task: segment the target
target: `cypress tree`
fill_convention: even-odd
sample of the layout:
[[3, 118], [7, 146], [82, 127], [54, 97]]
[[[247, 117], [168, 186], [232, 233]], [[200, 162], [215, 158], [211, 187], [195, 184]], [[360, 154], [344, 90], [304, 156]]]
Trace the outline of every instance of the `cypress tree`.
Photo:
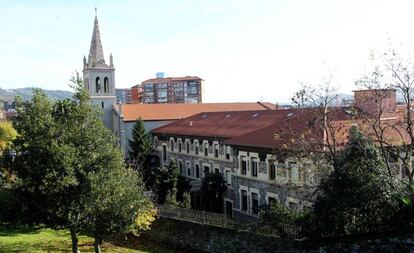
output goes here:
[[149, 134], [147, 132], [144, 126], [144, 122], [140, 117], [136, 122], [133, 128], [132, 133], [132, 140], [129, 140], [129, 155], [130, 159], [134, 159], [135, 160], [140, 161], [141, 164], [145, 164], [149, 154], [151, 153], [152, 149], [152, 145]]

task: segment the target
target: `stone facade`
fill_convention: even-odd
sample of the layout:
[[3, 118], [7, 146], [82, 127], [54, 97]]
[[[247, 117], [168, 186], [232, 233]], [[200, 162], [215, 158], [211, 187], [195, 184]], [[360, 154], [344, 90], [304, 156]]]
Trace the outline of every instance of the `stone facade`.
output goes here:
[[[228, 187], [223, 204], [225, 213], [230, 215], [249, 216], [257, 217], [257, 207], [268, 204], [272, 201], [276, 201], [288, 207], [300, 210], [312, 206], [311, 198], [315, 183], [315, 177], [309, 163], [301, 161], [300, 163], [292, 157], [283, 161], [277, 160], [271, 150], [244, 151], [242, 148], [223, 144], [223, 139], [189, 136], [167, 136], [153, 135], [154, 146], [160, 157], [161, 162], [165, 167], [172, 160], [176, 161], [181, 174], [189, 179], [192, 183], [192, 191], [199, 191], [203, 177], [208, 173], [219, 173], [223, 175]], [[269, 173], [274, 164], [274, 177]]]

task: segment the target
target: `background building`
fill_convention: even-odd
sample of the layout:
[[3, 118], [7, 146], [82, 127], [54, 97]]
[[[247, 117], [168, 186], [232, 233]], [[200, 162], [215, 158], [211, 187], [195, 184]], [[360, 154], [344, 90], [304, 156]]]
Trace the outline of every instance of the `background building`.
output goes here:
[[139, 84], [132, 87], [131, 88], [131, 103], [133, 104], [142, 103], [142, 86], [143, 85]]
[[123, 89], [115, 89], [116, 91], [116, 103], [119, 104], [119, 103], [126, 104], [130, 104], [132, 102], [131, 97], [131, 89], [125, 88]]
[[[159, 77], [147, 80], [142, 82], [142, 89], [141, 102], [144, 103], [202, 103], [202, 79], [198, 77], [194, 76], [187, 76], [185, 77]], [[163, 76], [159, 75], [157, 72], [157, 76]]]

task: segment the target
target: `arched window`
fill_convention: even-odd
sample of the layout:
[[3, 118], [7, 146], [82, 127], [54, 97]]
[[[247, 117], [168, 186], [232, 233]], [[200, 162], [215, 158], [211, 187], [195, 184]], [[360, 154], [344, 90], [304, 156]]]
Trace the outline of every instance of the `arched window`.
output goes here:
[[105, 77], [104, 80], [104, 91], [105, 93], [109, 93], [109, 81], [107, 77]]
[[100, 90], [101, 82], [99, 77], [96, 78], [95, 87], [96, 93], [100, 93]]

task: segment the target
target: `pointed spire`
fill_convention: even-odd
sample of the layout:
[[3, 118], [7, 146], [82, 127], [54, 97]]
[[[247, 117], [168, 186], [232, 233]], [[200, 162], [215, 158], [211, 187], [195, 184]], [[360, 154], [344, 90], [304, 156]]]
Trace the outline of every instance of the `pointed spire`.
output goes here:
[[113, 62], [113, 57], [111, 52], [110, 54], [110, 67], [114, 67]]
[[95, 17], [93, 33], [90, 48], [89, 58], [88, 65], [92, 67], [101, 66], [106, 66], [103, 52], [98, 23], [97, 12], [97, 8], [95, 8]]

